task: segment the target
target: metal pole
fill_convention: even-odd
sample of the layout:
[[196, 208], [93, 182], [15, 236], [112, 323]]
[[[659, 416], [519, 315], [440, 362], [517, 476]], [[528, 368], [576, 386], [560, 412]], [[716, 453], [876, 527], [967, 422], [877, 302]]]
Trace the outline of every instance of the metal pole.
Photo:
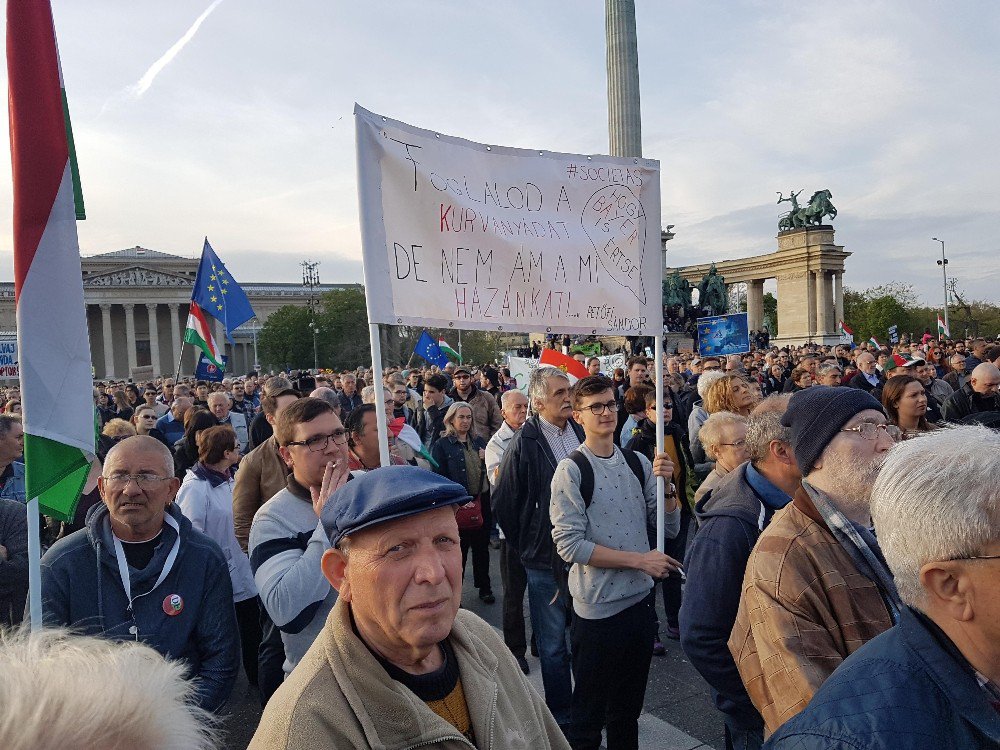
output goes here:
[[944, 307], [943, 311], [945, 326], [950, 333], [950, 327], [948, 307], [948, 288], [946, 268], [948, 261], [945, 255], [945, 242], [937, 238], [932, 238], [932, 240], [941, 243], [942, 259], [937, 263], [942, 266], [943, 279], [944, 301], [943, 299]]
[[29, 607], [30, 624], [32, 632], [39, 631], [42, 627], [41, 585], [40, 576], [40, 535], [38, 497], [28, 500], [26, 505], [28, 536]]
[[[388, 440], [388, 424], [384, 398], [379, 396], [377, 385], [375, 389], [376, 393], [375, 404], [376, 408], [379, 443], [380, 466], [390, 466]], [[369, 324], [370, 344], [372, 355], [373, 384], [383, 383], [382, 357], [378, 324]]]
[[259, 323], [259, 321], [255, 317], [252, 329], [253, 338], [254, 356], [254, 370], [258, 372], [260, 368], [257, 344], [257, 334]]
[[[663, 360], [663, 335], [661, 330], [654, 338], [655, 379], [656, 399], [656, 454], [663, 453], [665, 439], [664, 434], [665, 428], [663, 411], [664, 401]], [[656, 511], [657, 533], [657, 549], [662, 553], [664, 549], [665, 533], [664, 529], [665, 519], [665, 478], [657, 476], [656, 481]], [[682, 491], [678, 487], [678, 492]]]

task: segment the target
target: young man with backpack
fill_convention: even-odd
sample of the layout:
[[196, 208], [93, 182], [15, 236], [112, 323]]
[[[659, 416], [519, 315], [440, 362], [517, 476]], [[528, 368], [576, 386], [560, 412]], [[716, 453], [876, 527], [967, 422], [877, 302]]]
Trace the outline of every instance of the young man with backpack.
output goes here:
[[[608, 750], [638, 747], [638, 718], [642, 710], [654, 635], [653, 615], [648, 596], [654, 582], [681, 568], [678, 562], [650, 547], [646, 529], [656, 523], [656, 476], [662, 476], [669, 484], [674, 467], [667, 453], [657, 455], [652, 465], [645, 456], [618, 448], [614, 442], [618, 406], [611, 382], [603, 376], [590, 376], [578, 381], [573, 390], [573, 418], [585, 430], [584, 444], [558, 464], [551, 485], [550, 516], [553, 528], [552, 535], [559, 556], [571, 566], [568, 583], [575, 612], [571, 629], [571, 648], [574, 683], [568, 739], [575, 750], [600, 748], [602, 730], [606, 725]], [[678, 534], [681, 513], [675, 494], [665, 498], [665, 536], [672, 538]]]

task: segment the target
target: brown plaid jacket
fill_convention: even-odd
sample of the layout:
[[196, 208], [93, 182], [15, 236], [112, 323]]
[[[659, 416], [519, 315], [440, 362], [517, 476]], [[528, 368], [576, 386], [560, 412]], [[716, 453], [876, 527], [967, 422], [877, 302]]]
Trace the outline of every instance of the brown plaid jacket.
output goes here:
[[801, 486], [790, 504], [780, 511], [761, 535], [749, 559], [743, 583], [743, 591], [729, 646], [752, 702], [764, 718], [768, 735], [804, 708], [825, 680], [844, 659], [894, 624], [875, 584], [858, 572], [852, 560], [835, 539]]

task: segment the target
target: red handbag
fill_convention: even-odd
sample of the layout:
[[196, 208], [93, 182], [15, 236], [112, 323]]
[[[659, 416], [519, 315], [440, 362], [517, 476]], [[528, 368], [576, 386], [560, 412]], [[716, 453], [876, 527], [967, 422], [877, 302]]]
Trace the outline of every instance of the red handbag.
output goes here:
[[477, 494], [471, 501], [459, 506], [456, 515], [459, 532], [468, 531], [474, 531], [480, 529], [483, 525], [482, 501], [481, 496]]

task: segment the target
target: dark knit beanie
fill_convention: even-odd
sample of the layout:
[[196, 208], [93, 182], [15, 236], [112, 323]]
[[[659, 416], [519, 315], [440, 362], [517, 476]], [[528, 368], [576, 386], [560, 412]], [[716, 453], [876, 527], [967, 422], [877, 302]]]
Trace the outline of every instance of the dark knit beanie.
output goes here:
[[788, 407], [781, 420], [783, 425], [791, 429], [791, 442], [796, 462], [803, 476], [807, 475], [825, 448], [849, 420], [862, 411], [875, 410], [884, 413], [882, 406], [874, 397], [862, 389], [846, 387], [813, 386], [794, 393], [789, 401]]

